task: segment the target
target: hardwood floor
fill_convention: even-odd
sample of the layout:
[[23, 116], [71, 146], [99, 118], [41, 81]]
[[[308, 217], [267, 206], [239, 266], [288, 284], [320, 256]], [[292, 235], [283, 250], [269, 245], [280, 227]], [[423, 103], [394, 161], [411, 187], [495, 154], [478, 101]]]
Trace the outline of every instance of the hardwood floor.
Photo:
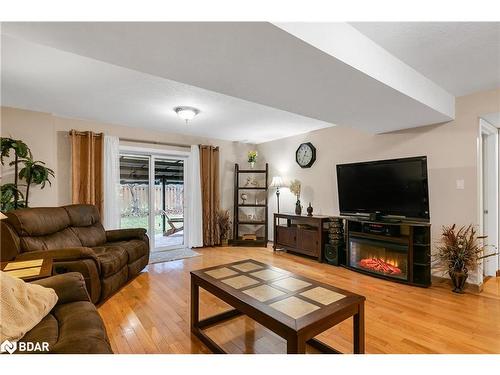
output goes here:
[[[441, 284], [426, 289], [399, 284], [367, 276], [342, 268], [319, 263], [313, 260], [281, 252], [274, 254], [271, 249], [256, 248], [231, 247], [196, 250], [203, 255], [183, 260], [151, 265], [119, 292], [98, 308], [104, 320], [114, 353], [209, 353], [208, 349], [196, 338], [191, 335], [189, 327], [190, 287], [189, 271], [249, 258], [264, 262], [366, 296], [366, 353], [500, 353], [500, 278], [491, 278], [486, 284], [483, 292], [479, 295], [468, 293], [460, 295], [451, 292], [448, 285]], [[227, 351], [233, 353], [286, 353], [286, 342], [248, 317], [242, 316], [206, 330], [208, 334]], [[319, 336], [321, 340], [343, 352], [352, 352], [352, 320], [350, 319]], [[230, 307], [202, 289], [200, 294], [201, 318], [224, 311]], [[314, 352], [313, 348], [308, 348], [308, 352]]]

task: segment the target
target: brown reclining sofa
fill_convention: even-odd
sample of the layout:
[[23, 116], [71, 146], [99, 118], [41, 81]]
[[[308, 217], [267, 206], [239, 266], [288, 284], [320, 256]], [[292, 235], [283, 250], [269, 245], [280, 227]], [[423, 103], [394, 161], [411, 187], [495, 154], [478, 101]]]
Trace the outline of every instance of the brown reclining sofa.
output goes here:
[[79, 204], [61, 207], [41, 208], [27, 208], [6, 212], [7, 219], [1, 221], [1, 261], [22, 260], [50, 257], [54, 262], [53, 273], [80, 272], [83, 276], [92, 302], [97, 303], [104, 300], [115, 292], [129, 280], [135, 276], [149, 263], [149, 241], [144, 228], [111, 230], [105, 231], [101, 223], [99, 213], [96, 206]]

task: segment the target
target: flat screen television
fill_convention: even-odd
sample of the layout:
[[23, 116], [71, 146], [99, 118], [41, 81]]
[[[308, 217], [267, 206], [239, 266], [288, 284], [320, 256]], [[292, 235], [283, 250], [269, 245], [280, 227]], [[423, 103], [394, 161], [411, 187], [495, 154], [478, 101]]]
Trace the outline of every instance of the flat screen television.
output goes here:
[[430, 217], [429, 210], [427, 167], [427, 160], [426, 156], [416, 157], [346, 164], [337, 164], [337, 175], [339, 206], [341, 215], [377, 214], [381, 216], [428, 221]]

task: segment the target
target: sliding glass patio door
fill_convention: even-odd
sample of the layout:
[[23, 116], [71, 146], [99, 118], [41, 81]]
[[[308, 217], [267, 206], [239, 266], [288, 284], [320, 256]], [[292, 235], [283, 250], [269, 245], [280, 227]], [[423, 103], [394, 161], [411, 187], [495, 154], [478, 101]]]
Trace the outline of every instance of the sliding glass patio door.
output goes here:
[[155, 234], [154, 239], [155, 249], [171, 249], [184, 247], [185, 242], [184, 237], [184, 179], [185, 174], [184, 171], [185, 166], [184, 159], [159, 157], [154, 156], [154, 185], [153, 189], [154, 205], [154, 222]]
[[131, 152], [123, 151], [120, 155], [120, 186], [121, 228], [128, 228], [141, 227], [147, 230], [150, 239], [151, 251], [158, 251], [175, 249], [185, 247], [185, 230], [184, 226], [185, 200], [185, 179], [186, 157], [171, 155], [161, 155], [144, 152]]

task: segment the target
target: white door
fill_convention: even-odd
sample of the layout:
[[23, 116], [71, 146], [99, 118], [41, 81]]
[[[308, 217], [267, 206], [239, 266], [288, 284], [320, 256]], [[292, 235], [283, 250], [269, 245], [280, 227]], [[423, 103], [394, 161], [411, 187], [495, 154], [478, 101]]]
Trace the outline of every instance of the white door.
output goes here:
[[167, 250], [180, 248], [184, 248], [186, 243], [185, 238], [185, 201], [186, 159], [181, 157], [175, 156], [153, 155], [152, 164], [154, 168], [151, 185], [153, 191], [151, 196], [153, 201], [151, 204], [154, 214], [150, 216], [151, 224], [154, 229], [153, 243], [153, 250]]
[[[480, 144], [480, 157], [481, 163], [480, 167], [481, 177], [481, 187], [480, 192], [482, 199], [480, 199], [481, 207], [480, 229], [482, 234], [488, 236], [485, 242], [491, 246], [487, 251], [492, 252], [498, 248], [499, 240], [499, 160], [498, 147], [498, 129], [487, 122], [481, 119], [480, 124], [481, 133]], [[499, 258], [496, 256], [485, 258], [483, 262], [483, 272], [484, 276], [495, 276], [499, 266]]]

